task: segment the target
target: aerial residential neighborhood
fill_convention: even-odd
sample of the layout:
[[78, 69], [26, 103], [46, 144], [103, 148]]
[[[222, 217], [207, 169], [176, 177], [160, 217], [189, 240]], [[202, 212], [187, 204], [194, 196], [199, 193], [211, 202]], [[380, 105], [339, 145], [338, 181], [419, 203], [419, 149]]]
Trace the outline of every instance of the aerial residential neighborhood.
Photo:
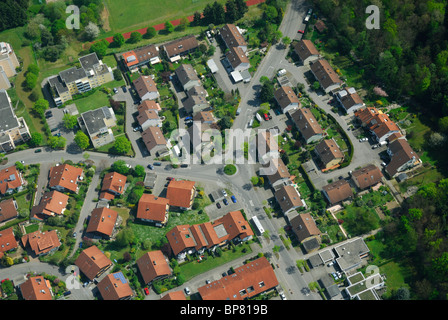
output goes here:
[[[260, 303], [283, 300], [444, 300], [447, 296], [447, 268], [448, 139], [448, 36], [447, 1], [388, 1], [377, 7], [381, 28], [371, 28], [364, 4], [358, 1], [294, 0], [161, 1], [153, 0], [1, 0], [0, 5], [0, 300], [101, 300], [256, 301]], [[79, 9], [80, 14], [69, 15], [69, 4]]]

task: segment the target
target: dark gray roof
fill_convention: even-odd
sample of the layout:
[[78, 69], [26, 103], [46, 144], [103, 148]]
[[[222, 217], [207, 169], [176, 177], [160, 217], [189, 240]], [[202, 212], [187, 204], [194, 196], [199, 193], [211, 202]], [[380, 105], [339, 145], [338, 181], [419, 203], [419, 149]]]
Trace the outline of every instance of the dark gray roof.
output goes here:
[[101, 108], [93, 110], [88, 111], [83, 113], [82, 116], [84, 123], [89, 134], [93, 134], [101, 130], [102, 129], [107, 129], [107, 127], [104, 121], [104, 119], [108, 119], [112, 116], [107, 106]]
[[79, 58], [82, 68], [86, 70], [91, 69], [98, 64], [99, 64], [99, 60], [96, 54], [97, 53], [92, 53], [85, 56]]
[[340, 291], [338, 285], [334, 284], [326, 288], [327, 293], [330, 297], [331, 298], [332, 298], [338, 295], [339, 293], [340, 295]]
[[6, 131], [11, 129], [14, 128], [19, 127], [19, 123], [13, 111], [12, 106], [9, 100], [8, 94], [7, 94], [6, 90], [2, 89], [0, 91], [0, 132]]
[[62, 71], [59, 74], [62, 80], [66, 82], [66, 83], [70, 83], [83, 78], [87, 76], [87, 75], [84, 69], [80, 68], [72, 67], [72, 68]]
[[308, 259], [309, 264], [314, 268], [323, 264], [323, 262], [319, 254], [316, 254], [312, 256]]
[[309, 252], [320, 247], [320, 244], [318, 240], [314, 237], [302, 242], [302, 244], [307, 253], [308, 252]]
[[181, 84], [184, 85], [190, 81], [195, 81], [199, 80], [199, 79], [194, 69], [191, 64], [182, 64], [182, 65], [178, 67], [175, 71], [175, 73], [177, 76]]
[[48, 80], [50, 86], [55, 88], [58, 94], [60, 95], [60, 94], [68, 91], [68, 89], [66, 85], [59, 76], [55, 76], [49, 79]]

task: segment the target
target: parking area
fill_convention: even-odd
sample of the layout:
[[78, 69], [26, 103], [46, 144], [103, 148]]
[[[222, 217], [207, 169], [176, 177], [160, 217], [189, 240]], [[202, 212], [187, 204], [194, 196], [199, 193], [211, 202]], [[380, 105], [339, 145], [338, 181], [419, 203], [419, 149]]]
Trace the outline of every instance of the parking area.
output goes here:
[[[236, 196], [232, 195], [229, 191], [222, 188], [215, 188], [209, 195], [212, 201], [214, 201], [212, 204], [205, 208], [206, 212], [212, 221], [221, 217], [228, 212], [240, 210], [242, 207], [241, 201]], [[215, 202], [213, 195], [215, 195], [217, 200]], [[232, 197], [234, 197], [236, 202], [232, 201]], [[222, 193], [224, 189], [225, 193]]]

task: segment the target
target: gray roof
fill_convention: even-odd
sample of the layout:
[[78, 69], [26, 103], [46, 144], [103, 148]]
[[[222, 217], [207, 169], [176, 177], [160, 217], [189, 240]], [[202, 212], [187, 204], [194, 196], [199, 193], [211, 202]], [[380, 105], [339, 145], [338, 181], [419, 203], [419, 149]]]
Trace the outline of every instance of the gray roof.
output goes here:
[[325, 274], [323, 277], [318, 280], [320, 286], [324, 288], [327, 288], [331, 286], [335, 283], [333, 278], [329, 275], [331, 274]]
[[182, 64], [182, 65], [178, 67], [175, 71], [175, 73], [177, 76], [180, 82], [183, 86], [190, 81], [195, 81], [199, 80], [199, 79], [194, 69], [191, 64]]
[[339, 257], [336, 260], [340, 268], [345, 271], [357, 266], [362, 262], [360, 256], [369, 252], [369, 249], [362, 238], [356, 238], [356, 239], [344, 243], [334, 248]]
[[60, 94], [68, 91], [68, 89], [66, 85], [62, 80], [59, 75], [57, 76], [55, 76], [47, 80], [50, 86], [56, 88], [57, 94], [61, 95]]
[[89, 134], [91, 135], [101, 130], [102, 129], [107, 129], [107, 127], [104, 121], [104, 119], [108, 119], [112, 117], [112, 115], [110, 112], [109, 108], [105, 106], [101, 108], [85, 112], [81, 115], [84, 121], [84, 123]]
[[326, 290], [328, 294], [330, 297], [331, 298], [332, 298], [338, 295], [339, 293], [340, 295], [340, 291], [338, 285], [334, 284], [326, 288]]
[[302, 242], [302, 244], [306, 251], [309, 252], [320, 247], [320, 244], [317, 238], [315, 237], [314, 237]]
[[323, 262], [319, 254], [316, 254], [312, 256], [308, 259], [309, 264], [314, 268], [322, 264], [323, 264]]
[[96, 54], [97, 53], [92, 53], [85, 56], [79, 58], [82, 68], [86, 70], [94, 68], [95, 66], [99, 64], [99, 60]]
[[66, 82], [66, 83], [70, 83], [83, 78], [87, 77], [87, 75], [84, 69], [80, 68], [72, 67], [72, 68], [62, 71], [59, 74], [62, 80]]
[[0, 91], [0, 132], [6, 131], [11, 129], [14, 128], [19, 127], [19, 123], [14, 113], [7, 93], [6, 90], [2, 89]]

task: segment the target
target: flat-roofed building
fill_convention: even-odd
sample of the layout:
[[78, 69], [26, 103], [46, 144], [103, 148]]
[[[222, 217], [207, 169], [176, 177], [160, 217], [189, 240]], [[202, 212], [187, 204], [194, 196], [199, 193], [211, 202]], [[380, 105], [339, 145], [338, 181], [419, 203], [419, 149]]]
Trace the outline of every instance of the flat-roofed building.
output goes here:
[[90, 110], [85, 112], [80, 115], [82, 116], [78, 118], [78, 122], [81, 128], [86, 131], [91, 141], [94, 148], [98, 148], [105, 145], [112, 143], [115, 139], [113, 132], [111, 128], [117, 125], [117, 120], [114, 112], [112, 108], [105, 106], [94, 110]]
[[9, 79], [17, 74], [16, 68], [20, 67], [20, 64], [11, 45], [5, 42], [0, 42], [0, 89], [9, 89], [11, 86]]

